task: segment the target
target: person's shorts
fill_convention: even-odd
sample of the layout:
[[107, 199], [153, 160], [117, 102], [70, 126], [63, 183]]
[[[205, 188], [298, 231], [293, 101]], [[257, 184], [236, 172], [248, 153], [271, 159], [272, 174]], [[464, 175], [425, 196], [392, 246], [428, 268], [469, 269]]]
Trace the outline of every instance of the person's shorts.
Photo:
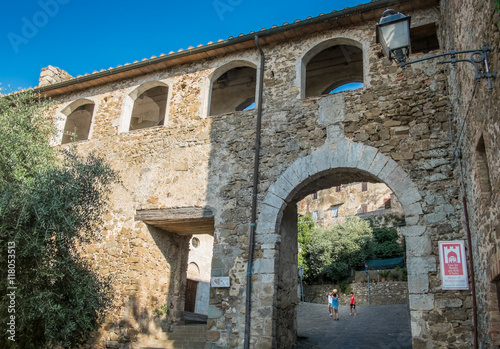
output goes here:
[[333, 307], [333, 309], [334, 313], [338, 313], [338, 307]]
[[332, 305], [331, 304], [328, 305], [329, 307], [330, 310], [332, 307]]
[[355, 310], [356, 306], [355, 304], [350, 304], [350, 308], [353, 309], [354, 308]]

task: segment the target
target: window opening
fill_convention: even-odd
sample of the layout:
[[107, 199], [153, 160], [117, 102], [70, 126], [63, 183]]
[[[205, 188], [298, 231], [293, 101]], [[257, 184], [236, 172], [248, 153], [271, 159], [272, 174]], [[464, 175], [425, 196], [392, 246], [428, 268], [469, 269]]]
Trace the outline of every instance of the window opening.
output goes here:
[[359, 89], [364, 87], [364, 84], [362, 83], [347, 83], [331, 90], [330, 92], [326, 92], [331, 89], [330, 88], [330, 87], [324, 91], [325, 92], [321, 94], [332, 94], [340, 92], [354, 90]]
[[439, 41], [436, 32], [437, 27], [435, 23], [432, 23], [421, 26], [410, 28], [411, 53], [427, 53], [431, 51], [438, 50], [440, 49]]
[[255, 98], [251, 97], [253, 98], [249, 98], [237, 107], [236, 106], [236, 111], [243, 111], [255, 109]]
[[367, 190], [367, 184], [369, 183], [365, 182], [362, 182], [361, 185], [362, 192], [366, 192]]
[[332, 218], [337, 218], [338, 216], [338, 206], [333, 206], [332, 209]]
[[209, 115], [217, 115], [237, 111], [251, 110], [255, 108], [256, 76], [256, 69], [249, 67], [236, 67], [220, 75], [212, 84], [211, 98]]
[[69, 142], [76, 141], [87, 140], [89, 135], [93, 112], [95, 104], [93, 103], [89, 103], [80, 106], [68, 115], [66, 121], [62, 140], [62, 144], [71, 143]]
[[168, 86], [157, 86], [143, 92], [135, 101], [132, 114], [129, 130], [136, 130], [161, 125], [163, 125], [166, 112], [166, 105], [168, 94]]
[[[306, 87], [305, 96], [307, 97], [344, 91], [350, 89], [356, 89], [363, 86], [363, 57], [362, 50], [357, 47], [350, 45], [336, 45], [325, 49], [313, 57], [308, 63], [306, 67]], [[343, 85], [344, 89], [340, 89]]]

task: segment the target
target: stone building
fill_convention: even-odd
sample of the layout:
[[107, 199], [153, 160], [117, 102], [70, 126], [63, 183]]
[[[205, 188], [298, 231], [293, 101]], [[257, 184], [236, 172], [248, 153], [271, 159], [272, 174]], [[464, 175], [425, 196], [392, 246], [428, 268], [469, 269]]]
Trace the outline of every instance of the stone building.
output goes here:
[[[499, 18], [493, 1], [381, 0], [184, 50], [72, 78], [55, 68], [45, 70], [40, 91], [58, 101], [56, 112], [61, 121], [57, 142], [64, 148], [70, 140], [63, 132], [76, 130], [78, 152], [94, 152], [104, 157], [121, 176], [121, 183], [114, 186], [101, 239], [84, 248], [100, 273], [114, 275], [117, 307], [91, 342], [93, 347], [137, 348], [159, 347], [167, 329], [153, 311], [165, 305], [170, 309], [168, 321], [181, 322], [186, 303], [189, 266], [190, 238], [200, 233], [214, 236], [211, 277], [220, 282], [210, 286], [206, 348], [280, 348], [296, 347], [297, 201], [321, 189], [354, 182], [384, 183], [393, 191], [404, 211], [409, 294], [413, 348], [470, 348], [476, 341], [483, 349], [500, 346], [500, 321], [496, 285], [500, 278], [499, 251], [499, 158], [498, 82], [493, 80], [493, 92], [488, 92], [483, 80], [476, 84], [472, 67], [463, 63], [454, 68], [429, 61], [408, 66], [405, 71], [387, 60], [375, 38], [375, 26], [387, 6], [412, 17], [412, 59], [445, 50], [478, 48], [484, 42], [492, 45], [490, 68], [498, 71]], [[468, 272], [476, 277], [469, 290], [442, 290], [437, 241], [466, 240], [469, 227], [473, 265]], [[349, 82], [363, 82], [363, 89], [332, 94], [328, 93]]]
[[347, 217], [356, 216], [365, 219], [372, 219], [376, 217], [383, 219], [388, 216], [402, 216], [403, 214], [401, 205], [390, 189], [384, 183], [374, 183], [362, 182], [360, 183], [351, 183], [322, 190], [309, 195], [298, 202], [297, 207], [299, 215], [310, 215], [317, 225], [324, 227], [330, 226], [342, 223]]

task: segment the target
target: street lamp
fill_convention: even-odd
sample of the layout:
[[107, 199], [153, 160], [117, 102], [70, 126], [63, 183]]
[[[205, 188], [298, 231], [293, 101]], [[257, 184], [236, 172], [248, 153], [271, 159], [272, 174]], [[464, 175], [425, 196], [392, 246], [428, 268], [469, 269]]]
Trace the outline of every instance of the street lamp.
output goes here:
[[[387, 9], [383, 14], [379, 22], [376, 26], [376, 39], [381, 45], [387, 58], [391, 61], [395, 60], [401, 67], [404, 70], [407, 65], [439, 57], [445, 57], [449, 56], [449, 59], [436, 62], [439, 64], [450, 63], [454, 66], [459, 62], [469, 62], [474, 66], [476, 72], [475, 77], [478, 83], [483, 78], [488, 79], [489, 92], [492, 92], [492, 78], [496, 77], [496, 73], [489, 72], [489, 65], [487, 56], [487, 52], [491, 51], [491, 47], [484, 45], [480, 49], [460, 51], [454, 51], [453, 46], [449, 52], [431, 56], [408, 62], [407, 61], [410, 51], [410, 23], [411, 17], [395, 11], [391, 9]], [[457, 58], [457, 55], [470, 54], [469, 58]]]
[[376, 36], [377, 42], [380, 42], [386, 55], [391, 61], [394, 59], [399, 63], [404, 62], [409, 55], [410, 49], [410, 26], [411, 16], [406, 16], [391, 9], [388, 9], [383, 13], [382, 17], [376, 27]]

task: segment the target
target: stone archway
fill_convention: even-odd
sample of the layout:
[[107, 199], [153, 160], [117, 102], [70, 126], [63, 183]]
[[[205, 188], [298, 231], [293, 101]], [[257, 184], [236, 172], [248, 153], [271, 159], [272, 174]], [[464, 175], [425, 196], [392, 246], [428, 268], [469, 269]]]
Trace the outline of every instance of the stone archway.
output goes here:
[[[334, 172], [347, 174], [354, 181], [361, 178], [382, 182], [389, 186], [403, 206], [406, 224], [402, 231], [407, 243], [407, 261], [410, 301], [412, 337], [417, 338], [427, 334], [422, 313], [433, 308], [434, 300], [433, 294], [429, 294], [429, 272], [436, 271], [436, 259], [432, 254], [432, 245], [425, 226], [419, 224], [423, 215], [421, 204], [422, 198], [416, 186], [405, 171], [393, 160], [375, 148], [343, 138], [339, 142], [326, 144], [305, 157], [296, 160], [269, 188], [261, 207], [256, 232], [256, 241], [265, 257], [254, 261], [254, 274], [259, 283], [254, 285], [252, 313], [272, 309], [272, 334], [269, 340], [273, 341], [273, 347], [283, 348], [295, 346], [296, 331], [295, 300], [292, 295], [296, 294], [296, 282], [285, 280], [293, 280], [296, 272], [296, 252], [285, 253], [284, 250], [297, 246], [290, 233], [285, 239], [282, 233], [288, 229], [296, 229], [296, 208], [292, 205], [298, 196], [309, 194], [311, 183], [331, 180]], [[273, 290], [273, 296], [259, 297], [266, 291]], [[294, 257], [295, 265], [289, 266]], [[289, 296], [283, 294], [285, 289]]]

